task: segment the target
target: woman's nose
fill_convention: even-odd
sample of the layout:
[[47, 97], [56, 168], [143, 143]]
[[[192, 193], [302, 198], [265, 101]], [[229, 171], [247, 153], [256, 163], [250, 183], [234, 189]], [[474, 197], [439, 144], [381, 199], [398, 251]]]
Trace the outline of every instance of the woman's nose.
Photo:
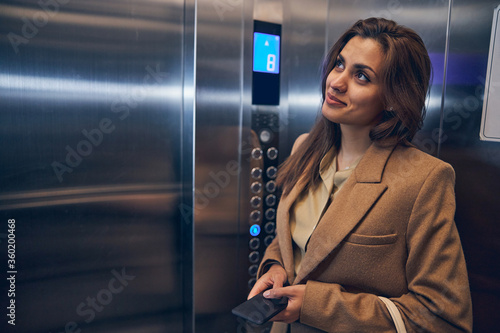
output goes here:
[[347, 89], [347, 85], [345, 76], [345, 72], [340, 73], [336, 72], [338, 73], [331, 73], [333, 74], [333, 78], [330, 82], [330, 87], [335, 91], [340, 93], [344, 93]]

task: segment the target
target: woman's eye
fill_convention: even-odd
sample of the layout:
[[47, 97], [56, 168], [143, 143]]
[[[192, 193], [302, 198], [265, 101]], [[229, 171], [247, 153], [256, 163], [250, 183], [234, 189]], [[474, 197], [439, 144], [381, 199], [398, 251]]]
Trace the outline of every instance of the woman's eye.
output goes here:
[[344, 65], [339, 58], [336, 62], [335, 67], [340, 69], [344, 69]]
[[361, 72], [356, 75], [358, 79], [362, 80], [360, 81], [364, 81], [368, 82], [369, 80], [369, 78], [363, 73]]

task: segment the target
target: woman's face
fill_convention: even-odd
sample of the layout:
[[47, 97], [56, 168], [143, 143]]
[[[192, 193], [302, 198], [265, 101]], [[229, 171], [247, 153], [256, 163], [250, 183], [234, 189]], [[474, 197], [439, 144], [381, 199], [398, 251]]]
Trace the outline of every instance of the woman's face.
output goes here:
[[379, 43], [372, 39], [355, 36], [348, 42], [338, 56], [335, 66], [328, 76], [326, 82], [325, 100], [322, 109], [323, 115], [330, 121], [355, 129], [370, 128], [377, 124], [383, 111], [381, 73], [384, 57]]

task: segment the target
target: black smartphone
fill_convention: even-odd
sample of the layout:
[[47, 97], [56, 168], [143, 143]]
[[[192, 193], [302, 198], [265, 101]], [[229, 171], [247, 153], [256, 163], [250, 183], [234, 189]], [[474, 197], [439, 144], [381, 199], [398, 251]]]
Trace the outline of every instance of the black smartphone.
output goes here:
[[284, 297], [277, 299], [269, 299], [264, 297], [263, 292], [259, 294], [239, 305], [232, 310], [233, 314], [243, 318], [244, 319], [256, 324], [261, 325], [267, 322], [267, 321], [286, 308], [288, 303], [288, 298]]

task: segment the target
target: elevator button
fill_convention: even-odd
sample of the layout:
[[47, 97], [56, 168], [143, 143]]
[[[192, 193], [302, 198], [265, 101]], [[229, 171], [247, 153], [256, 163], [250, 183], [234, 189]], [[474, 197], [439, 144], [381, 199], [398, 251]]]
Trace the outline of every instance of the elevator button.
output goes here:
[[278, 155], [278, 150], [274, 147], [272, 147], [267, 150], [267, 156], [270, 160], [274, 160], [276, 159]]
[[250, 213], [250, 219], [252, 223], [259, 222], [261, 219], [261, 212], [259, 210], [255, 210]]
[[252, 192], [252, 193], [257, 194], [261, 192], [262, 190], [262, 184], [259, 182], [253, 182], [250, 187]]
[[273, 166], [269, 167], [266, 171], [266, 175], [267, 173], [268, 178], [273, 179], [276, 177], [277, 173], [277, 168]]
[[263, 154], [263, 153], [262, 149], [258, 148], [254, 148], [251, 153], [252, 158], [255, 159], [261, 159]]
[[264, 240], [264, 244], [266, 247], [270, 245], [274, 238], [274, 236], [273, 235], [269, 235], [267, 236], [266, 236]]
[[[250, 203], [253, 208], [257, 208], [261, 206], [262, 201], [261, 197], [257, 196], [253, 196], [250, 201]], [[266, 200], [267, 202], [267, 197]]]
[[260, 168], [254, 168], [251, 170], [251, 174], [252, 178], [257, 179], [261, 178], [262, 174], [262, 169]]
[[271, 193], [275, 192], [276, 188], [276, 184], [275, 181], [270, 181], [266, 183], [266, 190]]
[[268, 222], [264, 227], [264, 228], [266, 232], [266, 233], [271, 234], [275, 232], [275, 223], [273, 222]]
[[251, 289], [252, 289], [256, 282], [256, 278], [251, 278], [250, 280], [249, 278], [248, 284], [248, 288]]
[[258, 251], [252, 251], [249, 255], [249, 261], [252, 263], [257, 263], [260, 259], [260, 255]]
[[263, 143], [267, 143], [271, 141], [273, 137], [272, 133], [270, 130], [266, 128], [261, 131], [259, 135], [260, 141]]
[[276, 203], [276, 196], [272, 194], [270, 194], [266, 196], [265, 200], [267, 205], [270, 206], [274, 206]]
[[275, 209], [271, 208], [270, 208], [266, 210], [265, 215], [265, 216], [267, 220], [271, 220], [275, 218], [276, 214], [276, 213]]
[[259, 235], [261, 231], [261, 230], [260, 226], [256, 224], [255, 224], [250, 227], [250, 234], [255, 237]]
[[249, 248], [253, 250], [257, 250], [260, 246], [260, 239], [258, 238], [252, 238], [249, 243]]
[[250, 275], [251, 276], [256, 276], [258, 269], [258, 265], [254, 265], [256, 264], [252, 265], [248, 268], [248, 272]]

